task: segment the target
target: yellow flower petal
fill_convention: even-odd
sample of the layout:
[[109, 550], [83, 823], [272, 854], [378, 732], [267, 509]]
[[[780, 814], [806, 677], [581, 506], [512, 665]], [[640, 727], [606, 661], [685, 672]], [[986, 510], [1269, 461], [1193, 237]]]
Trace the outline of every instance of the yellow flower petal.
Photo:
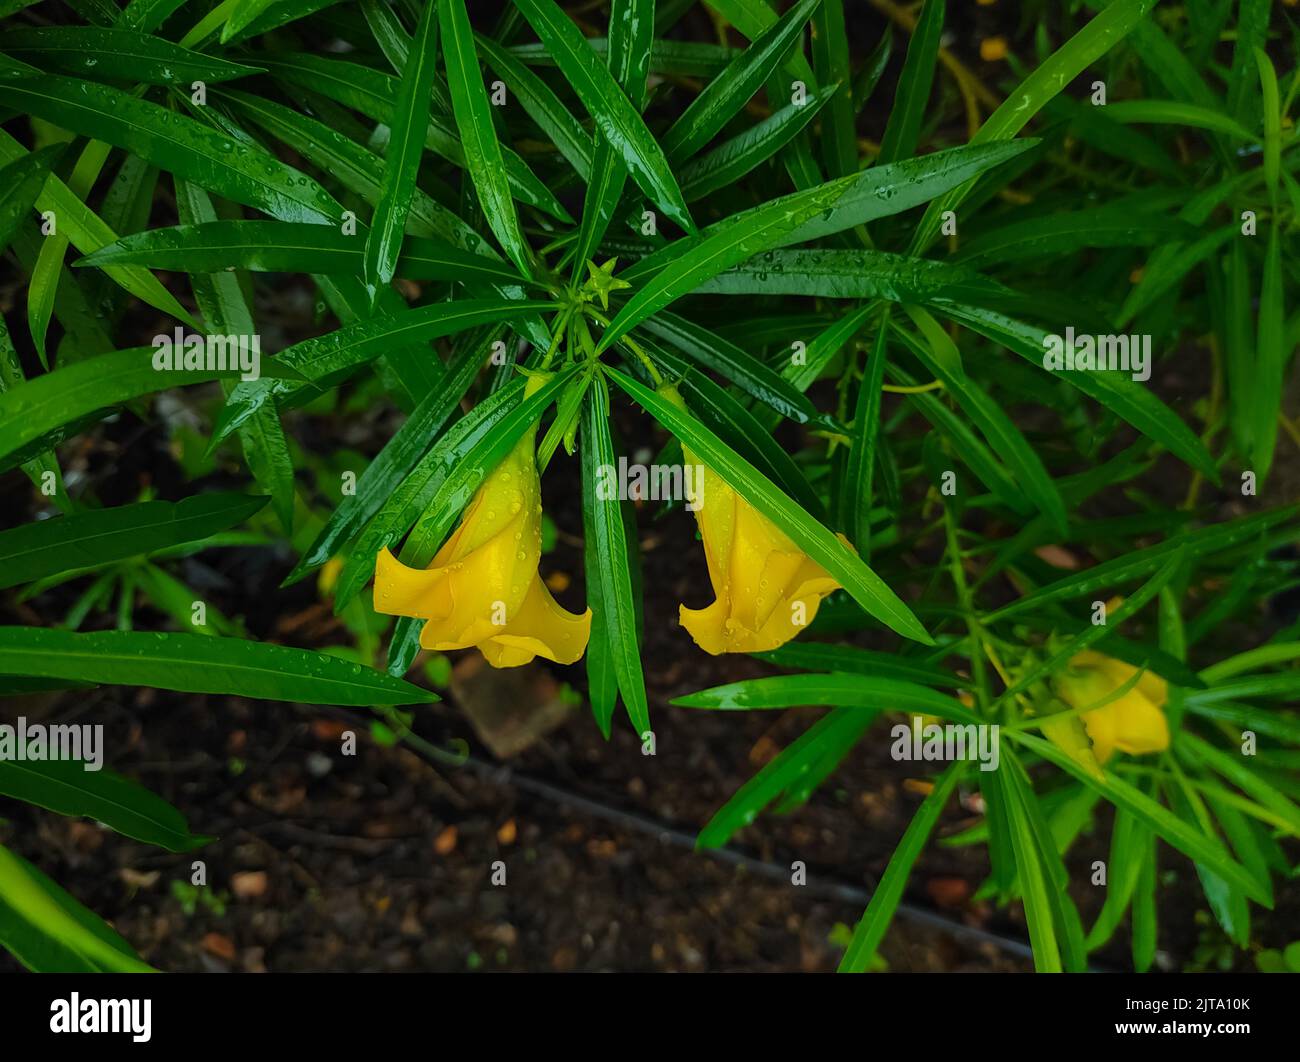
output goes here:
[[[1097, 762], [1104, 765], [1117, 750], [1133, 756], [1163, 751], [1170, 743], [1168, 724], [1162, 709], [1168, 697], [1167, 682], [1148, 670], [1123, 695], [1079, 716]], [[1081, 709], [1104, 700], [1133, 679], [1138, 670], [1131, 665], [1090, 650], [1074, 655], [1066, 672], [1057, 678], [1055, 685], [1058, 696], [1071, 708]], [[1045, 722], [1043, 732], [1067, 753], [1073, 755], [1074, 738], [1061, 731], [1054, 733]]]
[[[377, 555], [374, 600], [375, 610], [385, 614], [410, 616], [427, 620], [420, 634], [421, 647], [439, 651], [477, 647], [493, 667], [519, 666], [539, 655], [566, 664], [580, 659], [589, 638], [591, 611], [579, 617], [559, 607], [537, 576], [541, 533], [540, 484], [534, 455], [535, 424], [486, 479], [463, 514], [459, 525], [425, 570], [407, 568], [385, 548]], [[525, 393], [540, 385], [540, 380], [530, 378]]]
[[684, 460], [703, 469], [696, 517], [703, 541], [709, 574], [717, 600], [704, 609], [679, 608], [680, 621], [701, 648], [713, 655], [729, 652], [757, 652], [778, 648], [799, 634], [814, 619], [821, 599], [840, 585], [768, 519], [737, 494], [724, 479], [702, 464], [690, 450], [683, 446]]

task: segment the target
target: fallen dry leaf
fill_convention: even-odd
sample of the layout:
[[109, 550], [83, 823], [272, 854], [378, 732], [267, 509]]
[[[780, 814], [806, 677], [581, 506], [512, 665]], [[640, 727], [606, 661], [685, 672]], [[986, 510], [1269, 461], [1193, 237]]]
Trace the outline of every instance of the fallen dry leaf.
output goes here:
[[231, 891], [238, 899], [249, 899], [259, 897], [266, 893], [268, 885], [268, 875], [263, 871], [247, 871], [235, 873], [231, 879]]
[[213, 932], [205, 935], [201, 943], [204, 950], [218, 958], [228, 961], [233, 961], [236, 955], [236, 949], [232, 940], [224, 935]]
[[441, 856], [446, 856], [455, 850], [458, 839], [458, 832], [456, 826], [449, 826], [440, 832], [434, 842], [434, 852]]

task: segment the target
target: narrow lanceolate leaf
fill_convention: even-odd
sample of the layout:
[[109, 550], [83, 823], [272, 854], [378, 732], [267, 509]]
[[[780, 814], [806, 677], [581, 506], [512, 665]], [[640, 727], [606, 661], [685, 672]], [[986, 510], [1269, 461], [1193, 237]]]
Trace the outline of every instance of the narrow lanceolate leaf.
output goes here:
[[507, 49], [481, 33], [475, 35], [477, 46], [487, 63], [500, 75], [531, 118], [553, 142], [559, 151], [584, 181], [588, 178], [592, 163], [591, 137], [544, 81]]
[[[276, 514], [287, 535], [291, 534], [295, 507], [294, 468], [283, 426], [275, 407], [260, 411], [240, 428], [240, 441], [247, 466], [260, 486], [271, 496]], [[228, 269], [200, 272], [189, 266], [190, 285], [210, 334], [232, 336], [258, 334], [247, 291], [247, 276]], [[178, 214], [182, 222], [193, 225], [216, 222], [216, 209], [207, 193], [192, 182], [175, 181], [175, 189]], [[220, 384], [227, 397], [236, 385], [234, 381], [224, 380]]]
[[685, 354], [689, 359], [702, 367], [720, 374], [725, 380], [796, 423], [810, 423], [822, 419], [817, 409], [807, 397], [753, 353], [734, 344], [692, 321], [664, 311], [643, 322], [643, 329], [666, 340]]
[[249, 26], [278, 0], [233, 0], [233, 5], [228, 18], [222, 27], [220, 39], [223, 44], [231, 40], [244, 29]]
[[808, 249], [763, 251], [695, 286], [695, 293], [769, 296], [794, 295], [859, 300], [882, 298], [897, 302], [924, 302], [941, 297], [974, 301], [987, 297], [1008, 294], [1001, 286], [968, 268], [940, 261], [870, 250], [851, 251]]
[[801, 0], [753, 41], [748, 48], [711, 81], [662, 138], [662, 147], [671, 162], [677, 164], [695, 154], [745, 105], [786, 56], [802, 33], [812, 12], [822, 0]]
[[343, 209], [316, 181], [298, 172], [269, 153], [234, 140], [193, 119], [117, 89], [50, 74], [36, 81], [0, 82], [0, 102], [59, 126], [120, 147], [179, 177], [186, 178], [216, 194], [286, 220], [339, 222]]
[[[321, 122], [261, 97], [227, 89], [220, 95], [233, 102], [237, 111], [265, 129], [274, 137], [292, 148], [314, 166], [331, 174], [340, 184], [372, 205], [378, 202], [384, 167], [382, 159], [346, 136]], [[427, 195], [416, 186], [408, 218], [408, 231], [418, 236], [436, 236], [466, 250], [495, 255], [489, 243], [462, 219]]]
[[118, 351], [74, 364], [40, 376], [0, 395], [0, 460], [19, 453], [29, 444], [43, 439], [47, 444], [58, 440], [44, 438], [99, 411], [106, 411], [125, 401], [173, 387], [213, 380], [223, 375], [238, 376], [238, 370], [204, 369], [159, 371], [153, 365], [155, 347], [145, 347]]
[[661, 148], [646, 126], [638, 111], [588, 44], [575, 24], [552, 0], [517, 0], [516, 5], [534, 29], [595, 121], [603, 136], [619, 153], [633, 179], [673, 222], [688, 231], [694, 231], [694, 226], [679, 187]]
[[689, 203], [722, 188], [729, 187], [775, 154], [806, 127], [836, 92], [836, 86], [828, 86], [817, 91], [801, 104], [789, 104], [763, 121], [721, 144], [712, 151], [688, 164], [680, 172], [682, 192]]
[[602, 499], [598, 485], [606, 479], [600, 470], [617, 464], [609, 427], [608, 392], [603, 377], [597, 375], [585, 397], [581, 425], [581, 446], [583, 459], [585, 550], [595, 556], [586, 569], [596, 574], [598, 582], [597, 598], [602, 608], [598, 615], [593, 606], [593, 629], [598, 627], [604, 648], [610, 655], [612, 669], [636, 733], [643, 734], [651, 728], [640, 653], [637, 607], [631, 567], [633, 560], [629, 550], [625, 507], [617, 496]]
[[[312, 92], [322, 94], [360, 112], [373, 121], [385, 124], [390, 123], [399, 88], [397, 79], [374, 69], [342, 60], [308, 54], [275, 52], [260, 60], [274, 76]], [[502, 147], [506, 176], [515, 198], [566, 222], [572, 220], [552, 192], [512, 150]], [[459, 130], [439, 115], [431, 115], [426, 131], [425, 148], [463, 168], [468, 165]]]
[[50, 678], [73, 678], [100, 683], [305, 703], [348, 706], [401, 705], [438, 700], [431, 692], [330, 655], [271, 644], [201, 635], [109, 631], [84, 634], [54, 629], [0, 626], [0, 673]]
[[421, 401], [396, 433], [388, 440], [375, 458], [368, 463], [357, 481], [355, 493], [342, 496], [339, 504], [285, 581], [289, 585], [326, 561], [371, 518], [402, 484], [420, 457], [443, 430], [487, 359], [487, 353], [498, 330], [492, 329], [485, 332], [481, 342], [474, 336], [466, 337], [448, 365], [444, 384]]
[[1128, 581], [1151, 575], [1179, 551], [1185, 549], [1189, 559], [1223, 551], [1256, 540], [1269, 529], [1294, 521], [1300, 514], [1300, 507], [1290, 506], [1177, 534], [1159, 544], [1139, 549], [1051, 583], [986, 615], [986, 622], [1045, 604], [1069, 599], [1106, 588], [1114, 588]]
[[[117, 239], [117, 234], [55, 175], [50, 173], [36, 201], [36, 209], [53, 211], [58, 219], [60, 229], [69, 242], [84, 254]], [[133, 267], [109, 267], [105, 272], [125, 290], [135, 295], [147, 304], [196, 327], [197, 323], [156, 278], [146, 270]], [[0, 162], [11, 163], [26, 155], [26, 148], [0, 129]]]
[[945, 15], [945, 0], [926, 0], [911, 38], [877, 163], [885, 164], [911, 156], [916, 149], [925, 109], [930, 97]]
[[769, 710], [805, 705], [821, 705], [922, 713], [962, 723], [981, 723], [980, 718], [956, 699], [919, 684], [892, 678], [831, 673], [776, 676], [748, 680], [704, 690], [676, 698], [671, 702], [679, 706], [715, 710]]
[[[141, 265], [152, 268], [207, 273], [230, 269], [317, 274], [361, 274], [365, 249], [361, 235], [347, 235], [336, 226], [274, 221], [215, 221], [201, 224], [151, 229], [117, 240], [73, 264], [78, 266]], [[414, 279], [455, 281], [497, 285], [517, 284], [520, 278], [513, 268], [500, 260], [476, 254], [437, 239], [410, 237], [403, 244], [394, 275]]]
[[390, 130], [384, 175], [366, 246], [364, 276], [373, 301], [377, 298], [379, 289], [392, 281], [415, 188], [429, 114], [431, 92], [436, 70], [438, 24], [432, 0], [426, 0], [402, 76]]
[[870, 556], [870, 511], [872, 500], [872, 481], [880, 423], [881, 391], [888, 352], [888, 319], [882, 321], [862, 376], [855, 408], [852, 441], [845, 468], [845, 494], [843, 509], [847, 536], [863, 556]]
[[6, 249], [22, 221], [29, 215], [48, 178], [51, 167], [63, 151], [62, 145], [48, 147], [22, 156], [0, 169], [0, 251]]
[[605, 350], [629, 330], [679, 297], [693, 291], [707, 280], [779, 242], [781, 238], [837, 201], [853, 178], [844, 178], [804, 192], [795, 193], [729, 218], [698, 237], [677, 241], [685, 246], [684, 252], [672, 258], [671, 265], [652, 276], [640, 286], [605, 330], [598, 343], [597, 352]]
[[160, 549], [199, 540], [242, 523], [265, 505], [267, 498], [228, 493], [211, 493], [188, 498], [178, 503], [152, 501], [112, 508], [90, 510], [26, 524], [0, 533], [0, 589], [74, 569], [93, 567]]
[[194, 80], [217, 83], [257, 74], [261, 68], [232, 62], [185, 48], [164, 39], [129, 29], [70, 26], [52, 27], [22, 27], [5, 30], [4, 50], [40, 67], [79, 77], [178, 86], [188, 92]]
[[788, 746], [741, 787], [712, 817], [697, 837], [696, 845], [700, 850], [721, 848], [743, 827], [753, 822], [760, 812], [783, 794], [791, 794], [804, 784], [814, 769], [828, 760], [832, 761], [830, 769], [820, 770], [823, 777], [829, 774], [878, 716], [875, 711], [840, 708], [827, 714], [799, 738]]
[[32, 864], [0, 845], [0, 944], [28, 969], [34, 972], [65, 973], [146, 973], [155, 971], [141, 960], [126, 941], [98, 917]]
[[[1145, 385], [1123, 375], [1111, 372], [1063, 372], [1056, 375], [1061, 379], [1088, 395], [1215, 482], [1219, 480], [1218, 470], [1203, 441]], [[933, 309], [1003, 345], [1035, 365], [1045, 367], [1044, 359], [1049, 347], [1049, 335], [1045, 330], [980, 306], [955, 303], [942, 298], [930, 303]]]
[[1258, 352], [1250, 395], [1250, 405], [1253, 413], [1252, 456], [1255, 468], [1261, 480], [1267, 475], [1273, 461], [1288, 352], [1284, 335], [1284, 287], [1279, 222], [1270, 223], [1269, 241], [1264, 261], [1259, 305], [1257, 335]]
[[822, 89], [833, 93], [821, 135], [823, 159], [831, 177], [847, 176], [857, 170], [859, 156], [856, 135], [856, 109], [853, 103], [852, 68], [844, 0], [824, 0], [813, 14], [812, 48], [814, 72]]
[[1265, 886], [1231, 856], [1221, 843], [1185, 821], [1111, 771], [1105, 769], [1098, 778], [1050, 742], [1023, 731], [1014, 731], [1014, 740], [1092, 788], [1117, 807], [1128, 811], [1173, 847], [1191, 859], [1208, 867], [1216, 874], [1242, 889], [1248, 896], [1265, 905], [1269, 903]]
[[39, 761], [0, 761], [0, 793], [68, 816], [84, 816], [104, 824], [125, 836], [175, 852], [186, 851], [203, 845], [210, 839], [192, 834], [183, 815], [173, 806], [140, 785], [109, 770], [86, 770], [82, 763], [105, 751], [82, 748], [80, 759]]
[[[550, 310], [554, 304], [542, 301], [511, 301], [492, 299], [480, 299], [437, 303], [404, 312], [357, 321], [323, 336], [305, 341], [283, 351], [275, 359], [279, 365], [298, 372], [308, 380], [317, 381], [379, 357], [392, 347], [420, 343], [488, 324]], [[241, 382], [235, 389], [213, 432], [214, 440], [221, 440], [275, 395], [289, 392], [302, 385], [287, 377], [283, 379]]]
[[[647, 96], [647, 79], [655, 33], [655, 0], [611, 0], [607, 64], [615, 83], [623, 89], [638, 114], [644, 110]], [[607, 231], [620, 201], [626, 183], [627, 169], [618, 150], [597, 131], [594, 137], [594, 151], [578, 236], [574, 246], [573, 273], [575, 280], [585, 275], [585, 266]]]
[[891, 922], [917, 859], [928, 840], [957, 783], [967, 768], [966, 762], [957, 762], [948, 767], [915, 813], [878, 884], [838, 967], [839, 972], [866, 972]]
[[463, 0], [441, 0], [438, 16], [443, 36], [443, 48], [454, 115], [464, 148], [466, 163], [488, 223], [507, 255], [525, 277], [531, 277], [530, 251], [522, 233], [506, 179], [503, 158], [492, 117], [491, 107], [478, 63], [473, 32]]
[[1018, 484], [1060, 533], [1065, 533], [1067, 522], [1065, 506], [1056, 487], [1041, 458], [1000, 405], [964, 371], [959, 363], [955, 364], [939, 355], [939, 342], [951, 342], [935, 321], [921, 310], [914, 310], [914, 319], [928, 327], [926, 337], [930, 342], [908, 342], [911, 348], [929, 372], [944, 383], [946, 392], [955, 399], [963, 411], [979, 429], [995, 452], [1013, 473]]
[[931, 200], [1036, 147], [1039, 141], [1026, 139], [1012, 143], [969, 145], [945, 150], [865, 170], [856, 176], [842, 197], [823, 215], [815, 216], [788, 235], [779, 246], [802, 243], [849, 229], [881, 217], [891, 216]]
[[610, 377], [640, 405], [696, 453], [711, 470], [723, 478], [738, 494], [776, 525], [810, 557], [838, 581], [868, 614], [873, 616], [903, 636], [929, 644], [933, 640], [894, 592], [830, 531], [790, 501], [788, 497], [687, 412], [624, 374], [610, 369]]
[[[1019, 85], [987, 120], [971, 140], [971, 146], [1012, 139], [1051, 100], [1088, 66], [1104, 55], [1138, 25], [1156, 4], [1157, 0], [1115, 0], [1056, 51]], [[940, 219], [945, 210], [954, 210], [972, 190], [973, 182], [967, 182], [930, 204], [916, 231], [910, 248], [915, 252], [927, 248], [939, 232]]]

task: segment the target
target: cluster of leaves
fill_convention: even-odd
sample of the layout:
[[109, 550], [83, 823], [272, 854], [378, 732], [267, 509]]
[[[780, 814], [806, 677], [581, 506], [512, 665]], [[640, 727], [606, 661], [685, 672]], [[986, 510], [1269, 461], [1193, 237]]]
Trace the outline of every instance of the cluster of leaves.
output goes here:
[[[890, 712], [1004, 727], [1000, 770], [949, 765], [918, 809], [846, 950], [843, 969], [869, 969], [917, 859], [955, 791], [987, 812], [981, 825], [948, 841], [988, 845], [991, 896], [1022, 901], [1039, 969], [1081, 969], [1131, 911], [1134, 965], [1149, 968], [1155, 951], [1158, 841], [1192, 860], [1215, 918], [1239, 945], [1250, 940], [1250, 902], [1271, 905], [1274, 874], [1291, 871], [1279, 839], [1300, 836], [1300, 720], [1286, 706], [1300, 687], [1300, 625], [1283, 626], [1236, 656], [1213, 655], [1221, 630], [1261, 628], [1263, 603], [1296, 585], [1296, 511], [1273, 504], [1276, 449], [1299, 434], [1280, 401], [1300, 321], [1284, 294], [1298, 266], [1282, 249], [1300, 224], [1300, 152], [1291, 118], [1300, 69], [1278, 75], [1268, 53], [1296, 44], [1264, 0], [1169, 9], [1140, 0], [1036, 10], [1035, 55], [1011, 56], [996, 91], [944, 46], [943, 0], [910, 11], [872, 0], [892, 25], [866, 55], [850, 49], [845, 0], [610, 0], [606, 35], [551, 0], [514, 0], [490, 26], [463, 0], [149, 0], [0, 3], [0, 240], [25, 272], [29, 370], [0, 333], [0, 470], [23, 470], [64, 514], [0, 533], [0, 580], [34, 600], [59, 581], [91, 580], [62, 626], [0, 628], [0, 694], [107, 683], [316, 703], [391, 707], [433, 699], [404, 679], [418, 648], [418, 623], [394, 624], [383, 671], [374, 668], [377, 626], [362, 593], [380, 549], [400, 544], [404, 564], [427, 565], [488, 473], [540, 416], [549, 418], [539, 457], [582, 451], [588, 601], [595, 617], [585, 666], [593, 715], [608, 735], [620, 698], [638, 732], [648, 729], [634, 512], [595, 497], [595, 469], [617, 458], [610, 406], [630, 399], [686, 446], [841, 583], [806, 637], [764, 656], [790, 673], [700, 692], [679, 702], [700, 709], [832, 708], [719, 810], [700, 843], [720, 846], [765, 808], [798, 806]], [[62, 487], [57, 448], [124, 406], [147, 418], [158, 391], [215, 381], [222, 396], [195, 464], [235, 442], [259, 496], [219, 493], [109, 507]], [[299, 558], [286, 583], [325, 571], [359, 641], [350, 659], [255, 642], [217, 615], [198, 634], [131, 631], [132, 602], [141, 595], [189, 630], [191, 593], [169, 570], [180, 554], [288, 537]], [[1050, 680], [1090, 646], [1167, 680], [1173, 744], [1161, 756], [1088, 769], [1037, 734]], [[309, 276], [329, 329], [268, 356], [256, 381], [204, 366], [156, 372], [150, 347], [118, 348], [132, 300], [209, 335], [256, 335], [264, 273]], [[36, 968], [137, 969], [130, 947], [33, 866], [0, 849], [0, 941]], [[0, 792], [178, 851], [201, 844], [174, 809], [126, 779], [37, 764], [0, 763]], [[346, 493], [326, 485], [337, 454], [304, 452], [291, 431], [296, 419], [340, 401], [395, 404], [407, 418]], [[1081, 334], [1146, 333], [1158, 354], [1151, 386], [1117, 373], [1049, 371], [1043, 341], [1069, 327]], [[1114, 807], [1105, 905], [1087, 935], [1068, 889], [1065, 856], [1106, 804]], [[117, 595], [117, 630], [75, 630]], [[1244, 471], [1255, 486], [1227, 520], [1222, 495]], [[1099, 627], [1087, 613], [1096, 597], [1125, 599]], [[515, 365], [554, 373], [528, 397]], [[1243, 729], [1261, 737], [1252, 761], [1236, 754]], [[655, 388], [677, 380], [686, 409]], [[716, 25], [718, 45], [684, 29]], [[185, 277], [176, 292], [152, 271]]]

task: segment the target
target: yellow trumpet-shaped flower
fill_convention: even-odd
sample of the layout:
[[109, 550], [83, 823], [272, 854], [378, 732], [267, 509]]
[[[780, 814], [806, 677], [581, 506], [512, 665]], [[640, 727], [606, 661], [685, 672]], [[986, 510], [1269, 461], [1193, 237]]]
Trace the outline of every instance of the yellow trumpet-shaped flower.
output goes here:
[[717, 600], [702, 610], [680, 606], [680, 621], [701, 648], [714, 655], [730, 652], [758, 652], [774, 649], [793, 639], [816, 615], [821, 599], [841, 585], [806, 554], [773, 523], [737, 494], [735, 490], [683, 445], [684, 461], [697, 467], [695, 513], [704, 546], [709, 574]]
[[[1133, 755], [1160, 752], [1169, 746], [1169, 730], [1163, 709], [1168, 696], [1167, 682], [1148, 670], [1122, 695], [1082, 715], [1043, 723], [1043, 732], [1056, 744], [1078, 761], [1091, 768], [1085, 756], [1091, 755], [1097, 764], [1104, 764], [1116, 750]], [[1138, 670], [1126, 663], [1089, 650], [1073, 656], [1066, 672], [1054, 681], [1055, 692], [1070, 708], [1081, 709], [1104, 700], [1133, 679]], [[1077, 731], [1080, 719], [1087, 740]]]
[[[376, 612], [426, 619], [420, 635], [421, 647], [437, 651], [477, 647], [494, 668], [524, 665], [539, 656], [567, 665], [581, 658], [589, 638], [592, 612], [576, 615], [559, 606], [536, 571], [541, 550], [541, 500], [534, 446], [537, 425], [533, 425], [499, 466], [490, 473], [463, 514], [460, 525], [424, 571], [404, 566], [385, 548], [377, 557], [374, 599]], [[525, 394], [542, 385], [542, 378], [529, 379]]]

